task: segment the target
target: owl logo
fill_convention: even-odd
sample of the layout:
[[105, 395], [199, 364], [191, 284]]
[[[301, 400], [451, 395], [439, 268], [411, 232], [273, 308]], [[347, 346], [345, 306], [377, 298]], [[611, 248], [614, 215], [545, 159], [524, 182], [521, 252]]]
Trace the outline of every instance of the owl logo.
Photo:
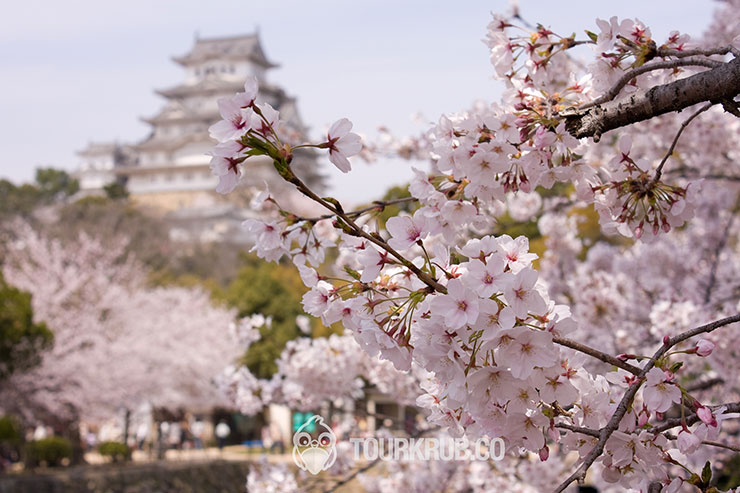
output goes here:
[[[322, 417], [318, 415], [314, 415], [298, 429], [293, 436], [293, 446], [292, 456], [295, 463], [299, 468], [314, 475], [318, 474], [321, 470], [326, 470], [332, 466], [336, 460], [337, 455], [335, 446], [336, 442], [336, 437], [331, 428], [325, 424]], [[306, 431], [307, 428], [314, 429], [318, 435], [317, 439], [313, 439], [310, 433]]]

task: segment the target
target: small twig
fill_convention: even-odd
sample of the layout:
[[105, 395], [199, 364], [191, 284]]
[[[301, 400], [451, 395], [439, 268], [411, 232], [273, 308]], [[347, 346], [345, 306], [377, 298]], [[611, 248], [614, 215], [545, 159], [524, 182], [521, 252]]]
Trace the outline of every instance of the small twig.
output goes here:
[[[740, 452], [740, 446], [737, 446], [709, 440], [705, 440], [701, 442], [702, 444], [712, 446], [729, 450], [737, 452]], [[670, 440], [677, 440], [677, 436], [670, 433], [664, 433], [663, 436]]]
[[685, 387], [687, 392], [692, 392], [696, 391], [705, 390], [717, 385], [723, 384], [725, 381], [721, 378], [717, 377], [704, 381], [696, 382], [692, 384]]
[[707, 440], [701, 442], [703, 443], [703, 444], [712, 446], [722, 448], [736, 452], [740, 452], [740, 446], [732, 445], [728, 444], [724, 444], [720, 442], [719, 442]]
[[553, 342], [560, 345], [570, 348], [588, 355], [607, 363], [618, 367], [635, 375], [639, 375], [641, 371], [640, 368], [620, 360], [615, 357], [581, 343], [565, 338], [557, 337], [553, 337]]
[[728, 240], [732, 225], [736, 216], [734, 212], [730, 217], [715, 250], [709, 277], [708, 283], [705, 290], [703, 303], [707, 304], [710, 302], [712, 293], [716, 284], [716, 275], [721, 253], [724, 249]]
[[626, 85], [636, 77], [645, 73], [656, 70], [667, 69], [673, 69], [685, 66], [701, 66], [709, 68], [715, 68], [724, 64], [723, 62], [707, 59], [695, 58], [689, 59], [663, 60], [650, 62], [627, 71], [605, 94], [594, 100], [578, 107], [578, 110], [584, 110], [604, 103], [613, 100]]
[[673, 140], [670, 147], [657, 168], [652, 182], [657, 183], [661, 178], [663, 166], [672, 154], [681, 135], [685, 129], [691, 122], [695, 118], [700, 114], [706, 111], [715, 104], [712, 102], [708, 102], [683, 122]]
[[[345, 213], [347, 216], [355, 218], [367, 212], [378, 210], [382, 211], [386, 207], [398, 204], [416, 201], [419, 199], [411, 196], [387, 201], [374, 201], [373, 205]], [[298, 220], [310, 222], [315, 222], [326, 219], [329, 219], [337, 216], [337, 213], [331, 213], [309, 218], [298, 216], [296, 216]]]
[[[668, 419], [664, 422], [650, 429], [650, 432], [655, 434], [664, 432], [673, 428], [683, 425], [684, 419], [680, 418], [674, 418]], [[713, 411], [721, 407], [726, 407], [726, 411], [731, 413], [736, 412], [740, 412], [740, 402], [725, 404], [710, 407]], [[696, 413], [691, 414], [686, 416], [685, 420], [686, 426], [691, 426], [700, 420]]]
[[555, 424], [555, 427], [568, 430], [573, 432], [582, 434], [596, 438], [600, 438], [600, 432], [597, 430], [565, 424], [561, 423], [562, 424]]
[[727, 317], [693, 329], [673, 337], [669, 339], [669, 342], [663, 347], [672, 347], [683, 341], [700, 334], [705, 333], [709, 333], [724, 326], [740, 321], [740, 314], [728, 317]]

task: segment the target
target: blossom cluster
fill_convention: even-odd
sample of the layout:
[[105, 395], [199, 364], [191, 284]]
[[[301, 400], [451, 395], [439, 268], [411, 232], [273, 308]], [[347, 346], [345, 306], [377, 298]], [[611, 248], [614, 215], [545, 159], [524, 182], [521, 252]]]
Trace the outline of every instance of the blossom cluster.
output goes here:
[[[219, 177], [219, 183], [216, 189], [219, 193], [225, 194], [234, 190], [243, 174], [247, 159], [254, 156], [266, 155], [282, 165], [279, 169], [283, 172], [292, 159], [292, 149], [305, 146], [291, 147], [289, 143], [283, 143], [278, 135], [279, 119], [279, 112], [268, 103], [258, 103], [258, 82], [256, 77], [250, 76], [245, 83], [244, 92], [240, 92], [229, 98], [220, 98], [217, 102], [222, 119], [209, 128], [210, 136], [220, 143], [211, 152], [212, 157], [210, 165], [213, 174]], [[352, 125], [347, 119], [341, 119], [330, 127], [325, 143], [309, 146], [328, 150], [330, 159], [342, 172], [350, 172], [349, 156], [359, 153], [362, 148], [360, 138], [357, 134], [350, 132]]]
[[[350, 335], [290, 343], [279, 363], [280, 371], [270, 384], [248, 383], [252, 395], [307, 403], [306, 389], [325, 399], [358, 395], [363, 366], [355, 357], [357, 349], [393, 364], [387, 389], [398, 388], [399, 375], [410, 371], [418, 376], [417, 405], [429, 411], [428, 420], [455, 436], [504, 438], [509, 453], [528, 451], [550, 461], [550, 448], [576, 452], [586, 462], [595, 446], [601, 451], [595, 464], [605, 482], [643, 490], [656, 479], [675, 492], [686, 483], [697, 484], [696, 475], [686, 474], [699, 458], [701, 444], [718, 436], [723, 422], [738, 415], [691, 389], [692, 378], [708, 363], [732, 366], [715, 355], [729, 346], [714, 336], [673, 343], [670, 335], [711, 318], [731, 315], [738, 287], [730, 284], [737, 262], [731, 259], [729, 275], [717, 267], [726, 245], [737, 239], [730, 218], [725, 229], [687, 222], [703, 204], [705, 218], [720, 218], [716, 211], [737, 204], [737, 186], [707, 197], [699, 183], [681, 178], [671, 185], [663, 168], [669, 158], [691, 172], [703, 172], [706, 150], [725, 163], [740, 153], [727, 139], [704, 137], [708, 133], [729, 137], [738, 124], [721, 129], [697, 122], [686, 133], [700, 137], [698, 150], [679, 144], [675, 117], [638, 124], [609, 139], [579, 140], [571, 135], [567, 117], [580, 107], [600, 104], [628, 92], [677, 79], [680, 70], [629, 72], [655, 59], [674, 61], [687, 72], [688, 38], [675, 32], [660, 46], [640, 21], [598, 21], [599, 33], [587, 32], [588, 40], [563, 37], [539, 25], [533, 33], [497, 15], [489, 26], [487, 41], [497, 75], [509, 86], [501, 104], [478, 106], [472, 111], [443, 117], [426, 137], [432, 173], [416, 170], [408, 189], [415, 206], [408, 212], [377, 221], [366, 212], [383, 211], [384, 204], [348, 213], [336, 199], [319, 197], [290, 172], [290, 146], [281, 146], [276, 135], [263, 131], [264, 149], [240, 139], [243, 152], [272, 157], [278, 174], [331, 213], [310, 219], [280, 208], [277, 198], [265, 190], [259, 202], [268, 218], [245, 221], [258, 256], [275, 262], [286, 255], [294, 262], [308, 291], [303, 298], [304, 311], [329, 325], [340, 323]], [[612, 243], [582, 239], [577, 216], [556, 214], [570, 203], [586, 211], [596, 211], [603, 230], [668, 247], [661, 253], [642, 242]], [[549, 251], [540, 259], [530, 249], [526, 236], [494, 235], [495, 219], [507, 212], [514, 220], [525, 221], [554, 204], [537, 222]], [[343, 171], [351, 169], [346, 157], [361, 150], [348, 121], [341, 120], [331, 127], [325, 142], [311, 146], [329, 150], [330, 160]], [[596, 48], [596, 62], [584, 69], [568, 52], [581, 44]], [[715, 258], [707, 283], [696, 287], [697, 268], [707, 268], [706, 258]], [[679, 435], [672, 436], [663, 425], [679, 411]], [[564, 190], [568, 198], [558, 203], [543, 197]], [[298, 368], [308, 368], [322, 383], [308, 381]], [[725, 230], [724, 236], [708, 242], [709, 231]], [[578, 336], [607, 352], [570, 340]], [[681, 302], [684, 291], [704, 294]], [[713, 66], [708, 56], [697, 65]], [[324, 266], [331, 257], [334, 269]]]

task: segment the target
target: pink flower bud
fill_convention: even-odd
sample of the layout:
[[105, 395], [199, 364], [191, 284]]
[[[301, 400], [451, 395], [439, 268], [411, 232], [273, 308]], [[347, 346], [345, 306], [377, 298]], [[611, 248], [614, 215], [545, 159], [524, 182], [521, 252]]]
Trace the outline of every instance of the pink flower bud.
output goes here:
[[717, 424], [715, 417], [709, 408], [705, 406], [701, 406], [696, 412], [701, 421], [710, 426], [716, 426]]
[[646, 413], [641, 412], [638, 416], [638, 427], [643, 427], [647, 422], [649, 418], [648, 414]]
[[549, 448], [545, 445], [544, 447], [539, 450], [539, 457], [542, 462], [546, 461], [549, 457]]
[[712, 342], [706, 339], [699, 339], [696, 344], [696, 354], [701, 357], [705, 357], [711, 354], [715, 346]]
[[665, 335], [663, 339], [663, 343], [664, 345], [668, 345], [670, 341], [670, 337], [667, 335]]

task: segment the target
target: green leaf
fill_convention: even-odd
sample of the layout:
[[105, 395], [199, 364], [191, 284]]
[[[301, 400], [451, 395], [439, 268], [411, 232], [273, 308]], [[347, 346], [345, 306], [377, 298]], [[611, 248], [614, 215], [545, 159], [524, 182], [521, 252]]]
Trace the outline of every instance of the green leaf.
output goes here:
[[704, 466], [701, 473], [701, 479], [703, 483], [708, 485], [710, 483], [712, 476], [712, 471], [710, 461], [707, 461]]
[[354, 279], [359, 281], [361, 276], [360, 276], [359, 272], [356, 271], [350, 267], [345, 265], [344, 267], [344, 271]]
[[597, 42], [598, 38], [598, 35], [588, 30], [585, 30], [586, 35], [587, 35], [592, 41]]

